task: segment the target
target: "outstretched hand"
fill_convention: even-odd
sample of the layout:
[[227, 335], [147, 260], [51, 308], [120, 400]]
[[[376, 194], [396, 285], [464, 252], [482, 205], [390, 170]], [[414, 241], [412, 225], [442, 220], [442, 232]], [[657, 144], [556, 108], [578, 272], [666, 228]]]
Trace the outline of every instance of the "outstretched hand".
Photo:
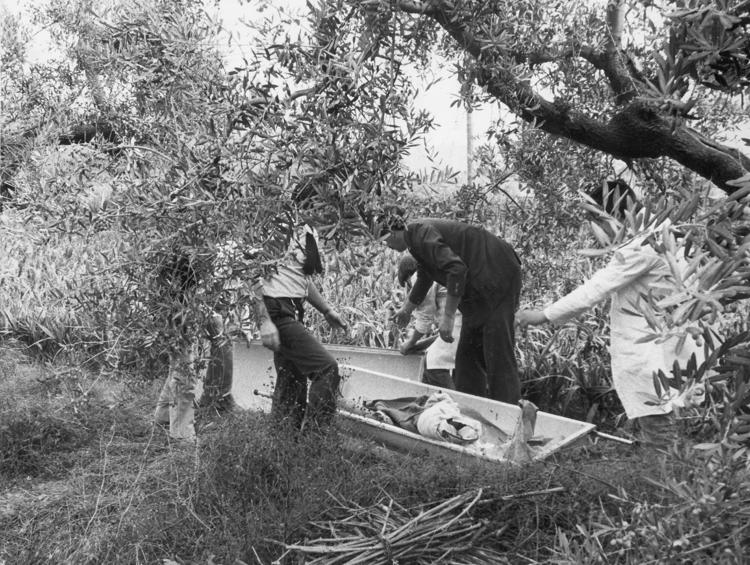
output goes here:
[[530, 325], [539, 325], [548, 321], [542, 310], [536, 310], [528, 309], [526, 310], [520, 310], [515, 317], [515, 324], [522, 329], [526, 329]]
[[332, 328], [336, 329], [347, 330], [347, 324], [337, 311], [331, 309], [326, 312], [324, 316], [327, 322]]

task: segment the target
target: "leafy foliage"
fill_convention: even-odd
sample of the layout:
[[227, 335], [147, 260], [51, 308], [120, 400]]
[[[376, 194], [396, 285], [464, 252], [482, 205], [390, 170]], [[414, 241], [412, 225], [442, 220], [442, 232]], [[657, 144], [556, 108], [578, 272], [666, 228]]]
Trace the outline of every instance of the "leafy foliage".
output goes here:
[[[437, 28], [443, 55], [455, 61], [463, 102], [471, 108], [481, 100], [501, 103], [526, 123], [542, 131], [591, 148], [603, 154], [626, 160], [666, 158], [704, 177], [729, 193], [734, 190], [728, 182], [748, 172], [748, 156], [707, 137], [721, 131], [714, 122], [744, 123], [746, 115], [731, 97], [747, 89], [747, 2], [676, 2], [670, 18], [670, 6], [648, 2], [609, 2], [604, 4], [526, 1], [522, 2], [464, 0], [457, 2], [351, 2], [366, 14], [370, 11], [391, 9], [394, 17], [385, 20], [391, 33], [400, 33], [399, 26], [420, 24]], [[429, 35], [408, 48], [424, 51], [433, 49], [436, 41]], [[732, 69], [724, 85], [711, 78], [729, 65]], [[685, 125], [693, 119], [702, 133]], [[474, 82], [483, 89], [470, 88]]]
[[[693, 464], [678, 464], [668, 470], [669, 478], [654, 482], [661, 490], [653, 500], [636, 500], [623, 491], [611, 496], [618, 502], [618, 511], [610, 513], [605, 511], [594, 513], [589, 523], [579, 525], [575, 534], [559, 531], [553, 563], [598, 563], [604, 561], [630, 562], [667, 561], [677, 563], [693, 563], [697, 561], [707, 561], [719, 563], [737, 563], [743, 560], [747, 542], [745, 515], [748, 493], [748, 471], [745, 464], [731, 457], [709, 455], [700, 456], [696, 462], [694, 453], [674, 453], [681, 463], [688, 463], [689, 457]], [[673, 502], [665, 504], [664, 496]]]
[[[394, 61], [353, 57], [346, 37], [361, 30], [358, 23], [323, 4], [312, 8], [304, 28], [284, 14], [252, 23], [248, 33], [256, 52], [265, 54], [229, 70], [216, 47], [220, 29], [198, 2], [187, 0], [178, 4], [156, 1], [144, 3], [124, 3], [110, 9], [105, 3], [81, 3], [80, 10], [53, 1], [38, 16], [61, 42], [76, 36], [69, 52], [77, 67], [69, 82], [83, 89], [89, 103], [75, 114], [61, 114], [54, 120], [38, 118], [46, 128], [59, 130], [58, 140], [69, 139], [64, 130], [74, 117], [103, 124], [77, 140], [98, 142], [93, 151], [78, 154], [72, 182], [64, 191], [58, 176], [21, 176], [14, 204], [25, 207], [29, 218], [67, 216], [71, 220], [55, 224], [55, 229], [69, 237], [114, 240], [105, 270], [89, 263], [90, 274], [105, 284], [91, 293], [79, 288], [79, 307], [106, 320], [120, 351], [156, 356], [199, 333], [213, 309], [242, 309], [237, 293], [225, 293], [227, 281], [250, 281], [274, 268], [286, 251], [295, 223], [312, 221], [327, 240], [338, 245], [361, 233], [363, 222], [380, 200], [408, 187], [410, 181], [398, 164], [411, 140], [431, 126], [426, 114], [412, 112], [409, 102], [413, 89]], [[36, 88], [21, 65], [16, 67], [13, 84], [21, 99]], [[8, 174], [34, 159], [21, 143], [9, 162]], [[11, 120], [20, 140], [42, 142], [37, 129], [24, 130]], [[217, 276], [217, 258], [229, 243], [242, 252], [226, 255]], [[57, 100], [37, 99], [36, 106], [53, 113]], [[92, 185], [102, 187], [101, 198], [80, 198]], [[189, 272], [189, 283], [175, 281]], [[288, 31], [300, 29], [296, 39]]]

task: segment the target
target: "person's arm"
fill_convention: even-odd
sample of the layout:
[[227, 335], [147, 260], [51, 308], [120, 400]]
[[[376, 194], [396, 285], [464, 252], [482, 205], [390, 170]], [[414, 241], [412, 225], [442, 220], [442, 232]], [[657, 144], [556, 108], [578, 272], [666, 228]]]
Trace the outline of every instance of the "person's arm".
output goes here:
[[[414, 228], [410, 238], [419, 249], [418, 253], [428, 262], [433, 269], [445, 273], [447, 294], [438, 328], [440, 336], [443, 340], [449, 343], [453, 341], [452, 335], [457, 307], [465, 291], [468, 268], [458, 255], [446, 244], [441, 235], [434, 227], [422, 224]], [[418, 290], [415, 286], [410, 295], [410, 301], [415, 302], [419, 297]]]
[[[445, 286], [449, 295], [460, 299], [465, 291], [468, 269], [465, 263], [447, 244], [438, 230], [428, 224], [410, 225], [409, 240], [415, 248], [416, 254], [423, 258], [419, 263], [427, 265], [432, 269], [445, 274], [446, 282]], [[410, 300], [417, 304], [421, 302], [429, 289], [429, 285], [433, 282], [423, 270], [418, 272], [418, 282], [410, 294]], [[427, 279], [424, 287], [419, 285], [420, 274]]]
[[346, 329], [347, 325], [339, 313], [330, 306], [321, 294], [314, 283], [309, 279], [308, 284], [307, 299], [309, 303], [324, 315], [325, 319], [330, 326], [336, 329]]
[[433, 282], [422, 268], [418, 267], [416, 275], [416, 281], [409, 295], [398, 311], [391, 318], [397, 326], [402, 328], [406, 326], [409, 322], [413, 313], [418, 311], [425, 304], [427, 295], [432, 286]]
[[446, 297], [438, 328], [441, 339], [448, 343], [453, 343], [453, 329], [455, 321], [455, 315], [460, 298], [449, 293]]
[[278, 330], [275, 324], [271, 321], [270, 316], [266, 308], [262, 293], [262, 284], [255, 287], [255, 297], [252, 303], [256, 321], [260, 332], [262, 344], [273, 351], [278, 351], [280, 347], [280, 338]]
[[430, 332], [436, 316], [436, 304], [433, 287], [431, 288], [423, 302], [415, 308], [413, 313], [414, 321], [414, 327], [409, 333], [408, 338], [399, 345], [399, 351], [404, 355], [408, 354], [411, 350], [423, 336]]
[[402, 355], [407, 355], [417, 343], [423, 336], [424, 334], [415, 328], [413, 328], [409, 333], [407, 339], [399, 344], [399, 350]]
[[516, 315], [516, 324], [523, 328], [529, 325], [539, 325], [546, 322], [560, 323], [576, 317], [607, 298], [611, 294], [631, 284], [658, 265], [660, 261], [657, 255], [644, 249], [626, 247], [616, 253], [607, 265], [593, 274], [591, 278], [567, 295], [542, 310], [521, 310]]

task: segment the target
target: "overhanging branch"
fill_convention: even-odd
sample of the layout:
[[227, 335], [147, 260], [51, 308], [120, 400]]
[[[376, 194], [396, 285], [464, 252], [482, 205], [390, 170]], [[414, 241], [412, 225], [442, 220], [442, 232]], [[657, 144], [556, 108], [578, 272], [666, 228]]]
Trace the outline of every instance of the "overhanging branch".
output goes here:
[[533, 90], [528, 81], [520, 81], [507, 65], [508, 54], [499, 52], [484, 44], [472, 31], [466, 22], [454, 14], [451, 3], [442, 1], [420, 2], [401, 0], [395, 5], [404, 12], [426, 16], [435, 20], [463, 49], [474, 57], [479, 64], [478, 83], [523, 119], [550, 134], [560, 136], [627, 161], [640, 158], [668, 157], [709, 180], [728, 193], [736, 190], [728, 182], [747, 174], [748, 158], [740, 152], [727, 149], [692, 134], [685, 128], [647, 104], [636, 101], [635, 81], [628, 71], [627, 61], [620, 45], [620, 33], [624, 2], [619, 0], [610, 1], [608, 14], [610, 29], [614, 31], [602, 52], [582, 48], [579, 53], [604, 71], [615, 94], [615, 101], [620, 107], [608, 122], [596, 120], [588, 115], [574, 110], [564, 103], [548, 101]]

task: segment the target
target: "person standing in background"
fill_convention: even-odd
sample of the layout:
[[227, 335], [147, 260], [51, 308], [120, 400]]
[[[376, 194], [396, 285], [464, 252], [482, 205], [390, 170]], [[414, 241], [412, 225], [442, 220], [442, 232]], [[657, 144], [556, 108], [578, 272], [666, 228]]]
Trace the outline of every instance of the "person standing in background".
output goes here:
[[[426, 349], [424, 359], [424, 369], [422, 382], [447, 389], [455, 389], [453, 374], [455, 363], [458, 340], [454, 339], [452, 343], [446, 342], [438, 334]], [[406, 340], [399, 345], [399, 351], [404, 355], [409, 354], [418, 343], [421, 338], [431, 332], [434, 324], [438, 324], [441, 318], [447, 294], [446, 288], [436, 283], [431, 286], [422, 303], [413, 311], [414, 325]], [[413, 287], [416, 281], [417, 261], [410, 255], [406, 253], [399, 263], [398, 272], [398, 281], [402, 286]], [[453, 330], [455, 334], [460, 334], [462, 322], [461, 312], [456, 312]]]

